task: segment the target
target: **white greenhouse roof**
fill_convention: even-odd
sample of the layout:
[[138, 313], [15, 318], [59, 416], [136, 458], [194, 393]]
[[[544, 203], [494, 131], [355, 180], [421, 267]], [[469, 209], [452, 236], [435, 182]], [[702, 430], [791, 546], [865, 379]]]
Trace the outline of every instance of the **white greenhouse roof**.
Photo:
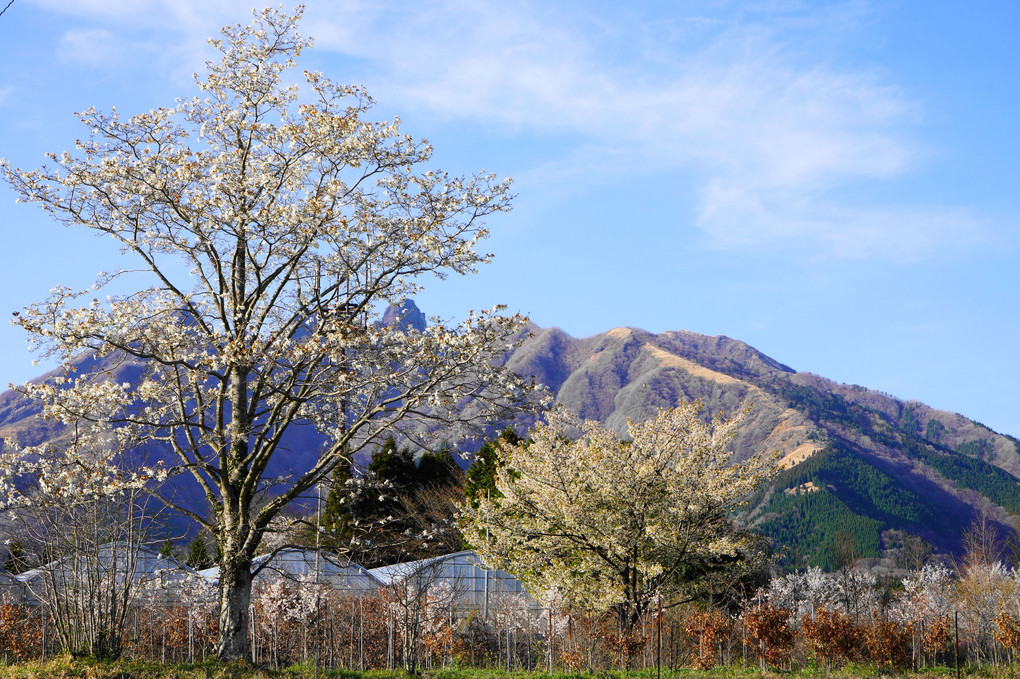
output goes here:
[[[134, 557], [133, 576], [139, 579], [161, 578], [182, 579], [198, 575], [196, 571], [173, 557], [164, 555], [144, 545], [135, 547], [137, 551]], [[126, 555], [133, 547], [127, 542], [114, 542], [100, 546], [97, 553], [99, 561], [105, 567], [112, 568], [119, 572], [126, 569]], [[70, 556], [27, 571], [17, 576], [18, 581], [25, 582], [34, 579], [45, 572], [71, 570], [76, 562], [81, 563], [88, 558]]]
[[505, 571], [487, 568], [477, 554], [471, 549], [437, 557], [376, 568], [368, 571], [386, 585], [393, 586], [411, 578], [420, 580], [422, 584], [447, 586], [455, 592], [462, 605], [483, 607], [497, 598], [512, 596], [519, 597], [527, 602], [528, 607], [534, 605], [534, 601], [526, 591], [522, 583], [516, 577]]
[[[371, 573], [356, 563], [344, 563], [328, 552], [311, 549], [286, 548], [269, 555], [258, 556], [253, 561], [253, 570], [261, 567], [255, 578], [255, 583], [280, 578], [285, 578], [308, 584], [318, 583], [340, 590], [352, 590], [361, 592], [372, 591], [378, 588], [381, 584]], [[219, 568], [214, 567], [198, 572], [202, 577], [211, 582], [218, 582]]]
[[105, 575], [111, 575], [119, 579], [127, 576], [130, 550], [135, 550], [133, 567], [130, 574], [136, 583], [135, 596], [147, 596], [151, 598], [176, 595], [174, 591], [193, 587], [198, 583], [204, 583], [195, 570], [172, 557], [164, 555], [146, 546], [133, 546], [126, 542], [114, 542], [100, 546], [94, 555], [84, 556], [70, 556], [30, 570], [15, 577], [26, 590], [24, 595], [27, 600], [37, 600], [47, 585], [61, 587], [74, 579], [76, 571], [88, 571], [96, 566], [89, 560], [95, 557]]

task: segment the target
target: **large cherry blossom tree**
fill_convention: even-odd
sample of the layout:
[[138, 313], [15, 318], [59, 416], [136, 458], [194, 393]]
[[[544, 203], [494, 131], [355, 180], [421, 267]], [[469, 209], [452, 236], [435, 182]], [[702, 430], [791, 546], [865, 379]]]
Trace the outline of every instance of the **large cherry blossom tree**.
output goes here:
[[[490, 257], [477, 250], [484, 216], [510, 209], [508, 182], [485, 173], [463, 179], [425, 168], [432, 148], [399, 132], [398, 122], [372, 122], [364, 118], [373, 101], [361, 88], [337, 85], [316, 71], [296, 76], [294, 59], [312, 43], [296, 32], [297, 11], [264, 10], [247, 26], [228, 26], [213, 44], [222, 56], [197, 78], [198, 96], [130, 117], [89, 109], [77, 115], [89, 131], [72, 153], [50, 154], [51, 164], [27, 172], [3, 162], [3, 173], [22, 201], [36, 203], [64, 225], [90, 228], [113, 239], [129, 262], [123, 270], [101, 275], [93, 290], [54, 289], [48, 300], [25, 309], [15, 319], [45, 355], [54, 356], [65, 365], [65, 377], [20, 388], [67, 428], [60, 448], [7, 446], [2, 467], [11, 505], [19, 501], [17, 479], [32, 474], [49, 494], [109, 493], [165, 475], [188, 474], [209, 499], [210, 513], [179, 507], [216, 536], [221, 553], [219, 658], [236, 659], [246, 656], [252, 560], [272, 522], [288, 504], [326, 477], [339, 462], [402, 427], [424, 432], [454, 421], [462, 425], [492, 421], [528, 399], [529, 388], [499, 365], [526, 320], [494, 311], [473, 314], [457, 328], [436, 323], [419, 333], [370, 321], [384, 307], [418, 291], [422, 275], [470, 274]], [[310, 423], [327, 439], [315, 462], [286, 479], [269, 479], [266, 465], [287, 448], [287, 432]], [[127, 472], [118, 467], [119, 454], [145, 445], [166, 450], [165, 463]], [[138, 376], [126, 381], [110, 378], [117, 364], [129, 366]], [[108, 290], [138, 290], [102, 300], [94, 291], [114, 283]], [[79, 361], [82, 352], [92, 352], [97, 361]]]
[[629, 630], [657, 596], [684, 595], [699, 578], [742, 557], [751, 538], [734, 519], [733, 512], [776, 471], [776, 457], [764, 454], [739, 462], [733, 460], [727, 446], [740, 419], [703, 421], [700, 402], [685, 402], [642, 423], [629, 423], [629, 442], [594, 421], [580, 421], [562, 409], [554, 411], [531, 434], [532, 441], [497, 446], [496, 492], [464, 507], [464, 520], [473, 530], [475, 546], [487, 561], [520, 577], [533, 593], [556, 592], [575, 606], [596, 610], [617, 610], [622, 627]]

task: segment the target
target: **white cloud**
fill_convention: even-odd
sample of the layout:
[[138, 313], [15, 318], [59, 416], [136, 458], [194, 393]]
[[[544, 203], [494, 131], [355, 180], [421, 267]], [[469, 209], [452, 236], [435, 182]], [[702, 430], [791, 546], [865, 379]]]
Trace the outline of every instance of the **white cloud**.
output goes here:
[[244, 20], [250, 14], [253, 2], [240, 0], [218, 0], [214, 3], [190, 0], [27, 0], [32, 4], [52, 12], [78, 17], [95, 23], [104, 22], [108, 24], [143, 30], [158, 28], [169, 30], [207, 30], [211, 21], [214, 30], [224, 23]]
[[57, 56], [60, 61], [70, 64], [84, 64], [96, 66], [118, 63], [124, 60], [126, 56], [124, 42], [115, 38], [111, 30], [97, 29], [76, 29], [68, 31], [63, 35], [57, 48]]
[[[315, 37], [319, 50], [351, 56], [376, 97], [396, 107], [423, 109], [446, 121], [467, 121], [509, 134], [554, 136], [568, 165], [579, 158], [624, 172], [673, 172], [698, 177], [698, 203], [686, 217], [703, 229], [717, 248], [787, 247], [796, 242], [833, 256], [913, 258], [935, 251], [943, 233], [974, 232], [978, 221], [962, 212], [933, 206], [857, 205], [840, 198], [842, 188], [862, 182], [891, 182], [920, 166], [927, 153], [910, 136], [921, 109], [875, 68], [830, 66], [827, 36], [854, 36], [863, 9], [853, 1], [822, 10], [805, 9], [798, 3], [773, 3], [730, 15], [691, 11], [691, 16], [639, 17], [620, 9], [595, 17], [584, 3], [551, 6], [527, 0], [486, 3], [458, 0], [413, 3], [400, 0], [355, 0], [324, 2], [310, 1], [301, 31]], [[194, 0], [60, 0], [39, 0], [57, 11], [75, 13], [118, 26], [119, 35], [146, 32], [148, 41], [173, 30], [177, 37], [159, 42], [188, 75], [207, 57], [203, 41], [225, 22], [245, 21], [251, 10], [239, 0], [217, 3]], [[61, 47], [65, 55], [94, 61], [116, 57], [108, 27], [70, 32]]]
[[228, 23], [245, 22], [251, 17], [252, 3], [248, 0], [220, 0], [214, 2], [184, 0], [28, 0], [34, 4], [52, 12], [67, 15], [81, 20], [82, 26], [66, 31], [57, 48], [57, 58], [66, 63], [75, 63], [95, 67], [142, 64], [169, 72], [171, 79], [179, 83], [190, 83], [192, 73], [200, 69], [211, 53], [207, 45], [207, 38], [217, 35], [220, 27]]
[[941, 252], [958, 252], [963, 248], [989, 243], [992, 237], [985, 225], [970, 210], [910, 205], [862, 205], [832, 201], [824, 194], [799, 190], [767, 191], [713, 182], [703, 193], [698, 210], [698, 224], [710, 238], [712, 246], [723, 249], [783, 249], [810, 259], [830, 257], [853, 259], [876, 259], [897, 262], [914, 262]]
[[[836, 69], [782, 33], [787, 20], [794, 30], [849, 31], [858, 18], [859, 6], [810, 17], [788, 13], [761, 17], [772, 24], [743, 24], [726, 19], [677, 21], [671, 44], [643, 34], [641, 25], [597, 25], [566, 10], [561, 15], [524, 2], [494, 4], [433, 3], [428, 12], [404, 12], [399, 4], [376, 5], [329, 19], [317, 14], [314, 34], [330, 36], [319, 46], [352, 54], [374, 64], [386, 99], [399, 98], [449, 120], [467, 120], [517, 131], [574, 135], [579, 140], [562, 161], [569, 166], [579, 159], [623, 172], [684, 170], [700, 177], [699, 203], [687, 219], [700, 225], [715, 247], [810, 249], [829, 256], [916, 259], [938, 250], [940, 243], [976, 240], [977, 220], [963, 211], [930, 206], [862, 206], [839, 200], [840, 189], [853, 183], [894, 181], [919, 166], [927, 154], [909, 135], [921, 109], [874, 68]], [[573, 165], [560, 174], [578, 176]], [[592, 157], [598, 148], [604, 162]]]

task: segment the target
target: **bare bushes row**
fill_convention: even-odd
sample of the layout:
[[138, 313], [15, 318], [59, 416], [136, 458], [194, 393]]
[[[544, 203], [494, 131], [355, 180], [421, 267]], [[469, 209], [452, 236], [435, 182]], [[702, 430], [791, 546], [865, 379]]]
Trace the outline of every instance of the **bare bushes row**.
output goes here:
[[[486, 608], [466, 606], [460, 593], [442, 583], [431, 583], [420, 595], [408, 596], [390, 587], [359, 596], [293, 581], [278, 580], [256, 588], [249, 631], [252, 662], [270, 667], [317, 662], [321, 667], [342, 669], [433, 668], [452, 666], [492, 667], [516, 670], [594, 670], [616, 667], [708, 668], [719, 664], [790, 669], [815, 665], [833, 668], [852, 662], [892, 668], [917, 668], [954, 662], [1011, 664], [1020, 650], [1020, 573], [997, 565], [973, 566], [958, 575], [941, 566], [928, 566], [898, 583], [881, 587], [863, 570], [835, 576], [812, 570], [775, 579], [737, 610], [669, 606], [647, 613], [628, 636], [620, 633], [616, 618], [587, 612], [543, 609], [523, 595], [496, 595]], [[145, 592], [128, 607], [118, 644], [125, 656], [167, 662], [196, 661], [212, 656], [217, 632], [216, 608], [209, 602], [171, 603]], [[8, 602], [0, 606], [0, 651], [8, 661], [44, 657], [62, 650], [62, 639], [47, 608]]]

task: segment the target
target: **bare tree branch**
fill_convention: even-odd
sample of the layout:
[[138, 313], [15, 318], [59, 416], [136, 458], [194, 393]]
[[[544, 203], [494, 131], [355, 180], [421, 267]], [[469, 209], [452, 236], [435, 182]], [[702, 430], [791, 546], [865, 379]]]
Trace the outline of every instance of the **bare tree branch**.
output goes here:
[[[418, 292], [422, 275], [472, 274], [489, 256], [477, 250], [485, 216], [510, 209], [509, 181], [484, 173], [462, 178], [426, 168], [432, 148], [400, 132], [399, 123], [365, 120], [373, 102], [360, 87], [336, 85], [317, 72], [305, 72], [304, 97], [290, 83], [294, 61], [310, 43], [296, 32], [297, 10], [261, 10], [250, 26], [230, 25], [214, 43], [223, 55], [199, 82], [200, 96], [130, 117], [89, 109], [77, 115], [91, 132], [72, 153], [51, 156], [51, 165], [24, 171], [0, 160], [0, 171], [22, 200], [38, 204], [63, 225], [88, 228], [114, 239], [152, 286], [102, 303], [95, 292], [120, 275], [102, 275], [94, 290], [54, 289], [49, 299], [15, 317], [44, 354], [63, 360], [67, 377], [59, 384], [25, 384], [21, 392], [44, 403], [45, 413], [73, 432], [69, 445], [13, 447], [0, 452], [0, 486], [8, 504], [16, 502], [17, 486], [3, 483], [33, 473], [49, 492], [100, 494], [144, 486], [154, 478], [186, 479], [209, 500], [208, 525], [220, 548], [220, 659], [246, 658], [252, 561], [275, 521], [290, 503], [359, 451], [369, 452], [388, 434], [458, 427], [476, 431], [511, 408], [526, 405], [535, 390], [503, 366], [505, 355], [523, 335], [526, 319], [493, 310], [472, 315], [459, 326], [407, 331], [374, 321], [384, 307]], [[117, 465], [118, 451], [158, 450], [163, 462], [124, 475]], [[284, 477], [272, 464], [301, 444], [315, 451], [287, 461]], [[313, 427], [319, 437], [314, 444], [293, 442]]]

